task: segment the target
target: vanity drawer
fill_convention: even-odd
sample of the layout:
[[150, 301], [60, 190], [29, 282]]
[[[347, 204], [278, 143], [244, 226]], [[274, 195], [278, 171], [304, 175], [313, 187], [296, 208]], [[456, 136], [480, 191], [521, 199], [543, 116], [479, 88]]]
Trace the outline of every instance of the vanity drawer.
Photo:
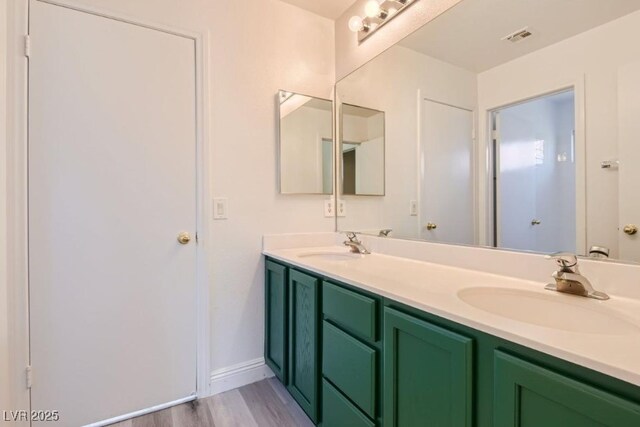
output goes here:
[[324, 281], [323, 296], [323, 311], [325, 318], [329, 319], [357, 335], [367, 340], [376, 342], [377, 338], [376, 300]]
[[376, 388], [376, 350], [371, 348], [326, 321], [323, 324], [323, 375], [370, 417], [375, 417]]
[[334, 387], [325, 380], [323, 380], [323, 389], [322, 393], [323, 401], [323, 410], [322, 414], [323, 426], [328, 427], [341, 427], [345, 426], [354, 427], [374, 427], [375, 424], [365, 416], [354, 406]]

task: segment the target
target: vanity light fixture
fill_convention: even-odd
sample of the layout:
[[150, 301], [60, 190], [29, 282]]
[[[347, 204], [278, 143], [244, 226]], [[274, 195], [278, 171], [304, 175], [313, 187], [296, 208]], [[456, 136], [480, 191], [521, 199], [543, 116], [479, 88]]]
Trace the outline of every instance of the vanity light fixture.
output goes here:
[[394, 17], [411, 5], [420, 0], [369, 0], [365, 5], [364, 12], [365, 16], [352, 16], [348, 24], [350, 30], [358, 34], [358, 42], [362, 42]]

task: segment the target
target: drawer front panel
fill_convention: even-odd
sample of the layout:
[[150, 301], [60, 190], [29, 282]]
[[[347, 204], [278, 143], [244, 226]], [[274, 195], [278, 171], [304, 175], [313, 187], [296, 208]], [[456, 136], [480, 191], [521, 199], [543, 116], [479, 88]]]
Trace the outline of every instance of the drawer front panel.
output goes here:
[[323, 311], [325, 318], [329, 319], [362, 338], [375, 342], [377, 338], [376, 300], [359, 294], [327, 282], [324, 282], [323, 293]]
[[374, 427], [375, 424], [365, 416], [356, 408], [337, 390], [325, 380], [323, 380], [323, 412], [322, 417], [323, 423], [323, 427]]
[[323, 325], [323, 374], [330, 381], [370, 417], [375, 418], [376, 386], [376, 350], [370, 348], [336, 327], [325, 321]]

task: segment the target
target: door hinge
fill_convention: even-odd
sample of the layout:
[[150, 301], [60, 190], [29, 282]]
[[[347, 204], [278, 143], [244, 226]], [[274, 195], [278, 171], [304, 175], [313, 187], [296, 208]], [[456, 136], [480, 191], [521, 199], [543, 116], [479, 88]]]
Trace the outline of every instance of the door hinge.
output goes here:
[[31, 42], [30, 35], [25, 35], [24, 38], [24, 53], [25, 57], [29, 58], [31, 54]]
[[492, 130], [492, 139], [497, 141], [499, 138], [499, 134], [498, 130], [494, 130], [496, 129]]
[[26, 375], [26, 383], [28, 389], [32, 388], [33, 382], [32, 366], [30, 365], [28, 366], [27, 366], [25, 371]]

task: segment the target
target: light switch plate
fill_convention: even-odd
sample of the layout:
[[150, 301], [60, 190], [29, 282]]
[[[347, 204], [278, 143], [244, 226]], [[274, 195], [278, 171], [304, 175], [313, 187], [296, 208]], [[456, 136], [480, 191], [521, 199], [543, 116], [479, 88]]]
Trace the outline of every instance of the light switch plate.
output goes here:
[[410, 206], [409, 213], [410, 211], [410, 216], [417, 216], [418, 214], [418, 210], [417, 201], [415, 200], [411, 200], [410, 202]]
[[213, 220], [222, 220], [228, 218], [228, 198], [213, 198]]
[[344, 217], [347, 215], [347, 211], [346, 202], [345, 200], [338, 200], [337, 205], [337, 216], [340, 217]]
[[334, 200], [332, 199], [328, 199], [324, 201], [324, 216], [327, 217], [334, 217], [335, 213], [334, 204]]

